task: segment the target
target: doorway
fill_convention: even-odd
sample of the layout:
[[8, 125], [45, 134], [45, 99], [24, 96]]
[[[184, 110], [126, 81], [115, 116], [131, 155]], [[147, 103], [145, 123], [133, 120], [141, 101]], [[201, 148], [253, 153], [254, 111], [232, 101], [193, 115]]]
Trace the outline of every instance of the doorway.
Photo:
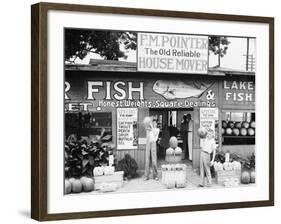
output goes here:
[[[192, 160], [192, 156], [189, 156], [188, 151], [187, 137], [184, 137], [183, 134], [187, 132], [182, 132], [181, 123], [182, 125], [184, 115], [191, 114], [191, 120], [193, 120], [194, 109], [190, 108], [180, 109], [168, 108], [170, 109], [150, 109], [148, 114], [157, 120], [158, 127], [160, 130], [159, 138], [157, 142], [157, 157], [160, 162], [165, 160], [166, 153], [166, 149], [169, 148], [169, 141], [170, 137], [175, 136], [178, 140], [178, 146], [183, 150], [183, 154], [182, 159], [185, 160]], [[193, 131], [193, 121], [191, 124]], [[193, 141], [192, 136], [190, 141], [194, 142]]]

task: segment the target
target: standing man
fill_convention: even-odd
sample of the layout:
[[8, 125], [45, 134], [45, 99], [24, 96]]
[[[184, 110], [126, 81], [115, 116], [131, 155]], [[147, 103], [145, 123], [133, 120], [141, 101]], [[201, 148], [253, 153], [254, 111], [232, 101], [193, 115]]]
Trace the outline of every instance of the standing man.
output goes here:
[[189, 158], [188, 153], [189, 152], [188, 149], [188, 137], [189, 123], [187, 117], [187, 116], [185, 113], [183, 116], [183, 121], [181, 123], [180, 127], [180, 131], [183, 142], [183, 146], [182, 151], [183, 149], [182, 158], [183, 159]]
[[187, 115], [188, 125], [188, 134], [187, 132], [188, 136], [188, 158], [191, 162], [192, 159], [192, 157], [193, 147], [192, 149], [193, 143], [193, 122], [191, 118], [191, 114], [187, 114], [186, 117]]
[[[212, 185], [212, 179], [211, 174], [210, 167], [213, 166], [216, 153], [216, 145], [214, 137], [214, 133], [210, 131], [208, 133], [205, 129], [206, 137], [204, 138], [202, 138], [201, 144], [200, 163], [200, 182], [198, 186], [200, 187], [204, 187], [205, 185], [204, 181], [206, 175], [207, 181], [207, 182], [206, 186], [209, 187]], [[212, 157], [211, 159], [211, 155], [212, 153]]]
[[151, 163], [153, 172], [153, 178], [156, 180], [158, 180], [157, 161], [157, 147], [156, 142], [157, 142], [160, 130], [161, 129], [157, 128], [157, 120], [155, 119], [152, 120], [152, 119], [150, 116], [149, 120], [146, 125], [146, 137], [147, 135], [146, 144], [146, 151], [145, 170], [145, 176], [144, 180], [148, 180], [149, 179], [150, 167], [150, 161], [151, 159]]

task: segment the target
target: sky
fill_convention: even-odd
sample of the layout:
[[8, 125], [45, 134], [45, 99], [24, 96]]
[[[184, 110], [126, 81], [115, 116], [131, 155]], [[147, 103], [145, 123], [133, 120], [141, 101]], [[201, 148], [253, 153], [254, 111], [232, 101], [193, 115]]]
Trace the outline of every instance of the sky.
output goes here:
[[[229, 68], [239, 70], [246, 70], [246, 55], [245, 57], [247, 46], [247, 38], [233, 37], [227, 37], [230, 42], [227, 52], [225, 56], [221, 58], [221, 67]], [[118, 59], [121, 61], [136, 62], [136, 51], [134, 50], [126, 50], [122, 44], [120, 47], [122, 51], [124, 51], [127, 56], [127, 59], [122, 58]], [[83, 60], [77, 58], [75, 62], [77, 64], [89, 64], [89, 60], [92, 59], [103, 59], [97, 54], [93, 53], [89, 53]], [[255, 59], [256, 57], [256, 40], [254, 39], [250, 39], [249, 42], [249, 54], [254, 56]], [[213, 54], [214, 53], [210, 53], [209, 58], [209, 67], [213, 67], [217, 65], [218, 63], [218, 56]]]

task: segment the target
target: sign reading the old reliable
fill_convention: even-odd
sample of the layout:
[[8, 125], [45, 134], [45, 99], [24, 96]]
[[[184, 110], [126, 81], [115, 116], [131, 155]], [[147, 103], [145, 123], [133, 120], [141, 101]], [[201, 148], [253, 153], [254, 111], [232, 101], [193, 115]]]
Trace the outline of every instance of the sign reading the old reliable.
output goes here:
[[138, 41], [137, 50], [138, 54], [137, 59], [137, 70], [145, 72], [156, 72], [179, 73], [207, 74], [208, 70], [208, 37], [206, 36], [169, 34], [149, 33], [138, 33]]

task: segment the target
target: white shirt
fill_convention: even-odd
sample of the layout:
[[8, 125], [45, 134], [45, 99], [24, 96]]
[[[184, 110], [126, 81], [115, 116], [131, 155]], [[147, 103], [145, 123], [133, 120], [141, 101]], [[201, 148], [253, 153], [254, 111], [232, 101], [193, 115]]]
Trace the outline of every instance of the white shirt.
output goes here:
[[160, 130], [159, 128], [153, 128], [150, 130], [148, 130], [148, 134], [147, 137], [149, 138], [149, 142], [156, 142], [158, 139], [159, 134]]
[[208, 138], [204, 138], [203, 140], [202, 138], [202, 143], [201, 143], [202, 145], [201, 146], [202, 150], [210, 154], [211, 153], [216, 149], [216, 144], [214, 139], [213, 138], [209, 139]]

